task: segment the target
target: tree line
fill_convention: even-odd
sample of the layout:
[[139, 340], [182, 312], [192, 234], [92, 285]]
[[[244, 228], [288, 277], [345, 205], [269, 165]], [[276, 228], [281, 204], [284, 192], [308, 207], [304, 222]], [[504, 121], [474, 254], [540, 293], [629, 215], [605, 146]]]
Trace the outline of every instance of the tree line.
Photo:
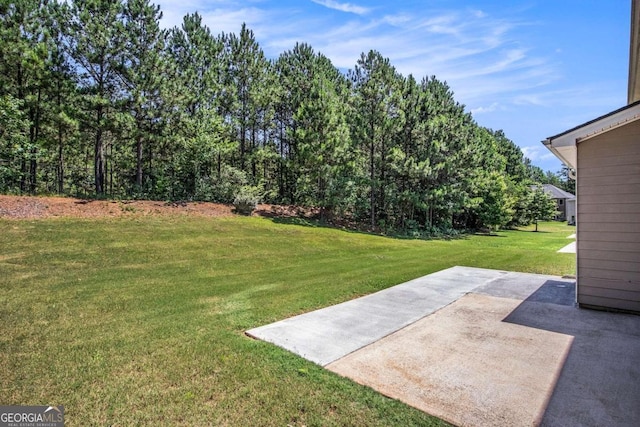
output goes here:
[[161, 29], [161, 9], [147, 0], [0, 1], [0, 193], [65, 194], [85, 197], [140, 198], [163, 200], [202, 200], [229, 203], [240, 194], [258, 196], [265, 202], [315, 207], [325, 217], [346, 217], [378, 229], [423, 232], [442, 229], [493, 227], [531, 222], [534, 196], [531, 183], [549, 181], [502, 132], [481, 127], [455, 98], [447, 84], [432, 76], [419, 79], [399, 73], [386, 57], [374, 50], [362, 54], [353, 68], [342, 73], [327, 57], [301, 42], [275, 59], [267, 59], [252, 31], [244, 24], [238, 34], [214, 34], [197, 13], [186, 15], [180, 28]]

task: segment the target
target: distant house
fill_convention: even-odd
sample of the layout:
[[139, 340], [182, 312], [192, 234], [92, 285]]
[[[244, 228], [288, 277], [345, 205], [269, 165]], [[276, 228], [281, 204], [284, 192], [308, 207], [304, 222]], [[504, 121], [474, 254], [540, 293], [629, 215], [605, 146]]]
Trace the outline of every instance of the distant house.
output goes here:
[[557, 220], [564, 221], [575, 222], [575, 196], [572, 194], [550, 184], [543, 184], [542, 186], [544, 191], [552, 197], [556, 203], [556, 209], [557, 213], [555, 219]]
[[543, 143], [570, 168], [575, 171], [577, 204], [577, 302], [581, 306], [605, 309], [616, 309], [640, 313], [640, 0], [632, 0], [632, 16], [628, 105], [552, 137], [547, 138]]

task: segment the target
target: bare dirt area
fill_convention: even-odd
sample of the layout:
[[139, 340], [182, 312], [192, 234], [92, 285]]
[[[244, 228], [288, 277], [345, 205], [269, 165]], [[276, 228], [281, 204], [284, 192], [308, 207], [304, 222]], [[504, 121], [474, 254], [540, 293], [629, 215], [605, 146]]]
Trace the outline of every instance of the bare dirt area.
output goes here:
[[[62, 197], [43, 197], [0, 195], [0, 218], [11, 219], [38, 219], [60, 217], [93, 218], [143, 215], [196, 215], [210, 217], [222, 217], [234, 215], [233, 206], [229, 205], [206, 202], [172, 202], [141, 200], [90, 200]], [[288, 217], [297, 216], [302, 213], [296, 208], [284, 206], [258, 205], [254, 215], [274, 217]]]

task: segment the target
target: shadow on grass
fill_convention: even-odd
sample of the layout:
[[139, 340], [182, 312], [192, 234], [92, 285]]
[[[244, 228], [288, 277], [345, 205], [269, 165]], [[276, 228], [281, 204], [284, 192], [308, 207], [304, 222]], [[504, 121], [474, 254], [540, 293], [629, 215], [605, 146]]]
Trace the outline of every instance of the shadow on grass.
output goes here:
[[301, 226], [313, 228], [321, 228], [332, 229], [352, 233], [353, 233], [384, 237], [390, 237], [385, 235], [371, 231], [335, 224], [315, 218], [271, 215], [260, 215], [269, 219], [276, 224]]
[[519, 228], [508, 228], [503, 231], [517, 232], [528, 233], [534, 233], [543, 234], [554, 233], [551, 231], [547, 231], [540, 229], [538, 231], [534, 230]]
[[[400, 240], [422, 240], [426, 241], [433, 240], [457, 240], [468, 239], [470, 233], [463, 233], [455, 235], [421, 235], [415, 236], [398, 233], [394, 233], [386, 234], [380, 231], [375, 231], [358, 228], [352, 224], [348, 225], [331, 223], [318, 218], [298, 217], [289, 216], [267, 215], [260, 215], [267, 218], [277, 224], [304, 226], [314, 228], [321, 228], [332, 229], [347, 232]], [[507, 237], [505, 236], [497, 236], [500, 237]]]

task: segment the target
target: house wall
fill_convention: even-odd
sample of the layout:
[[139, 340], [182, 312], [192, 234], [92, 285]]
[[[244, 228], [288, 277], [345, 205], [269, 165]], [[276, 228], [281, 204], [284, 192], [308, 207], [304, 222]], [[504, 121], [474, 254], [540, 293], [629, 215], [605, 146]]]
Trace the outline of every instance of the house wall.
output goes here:
[[556, 203], [556, 211], [558, 212], [556, 216], [556, 219], [561, 220], [565, 220], [566, 218], [566, 199], [555, 199]]
[[626, 125], [581, 142], [577, 146], [577, 260], [578, 304], [585, 306], [628, 310], [640, 312], [640, 120]]
[[576, 219], [576, 200], [574, 199], [569, 200], [569, 198], [566, 202], [566, 218], [569, 222], [573, 219], [574, 223]]

